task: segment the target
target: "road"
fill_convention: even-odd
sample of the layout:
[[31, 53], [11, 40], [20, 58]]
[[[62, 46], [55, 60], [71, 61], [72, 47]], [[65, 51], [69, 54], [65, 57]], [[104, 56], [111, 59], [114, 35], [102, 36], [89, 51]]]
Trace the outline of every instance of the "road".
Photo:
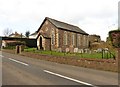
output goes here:
[[52, 62], [27, 57], [3, 52], [0, 56], [2, 57], [2, 84], [5, 85], [83, 85], [97, 87], [95, 86], [99, 87], [101, 85], [118, 85], [118, 74], [116, 73], [104, 71], [96, 70], [85, 68], [74, 66], [62, 64], [60, 64]]

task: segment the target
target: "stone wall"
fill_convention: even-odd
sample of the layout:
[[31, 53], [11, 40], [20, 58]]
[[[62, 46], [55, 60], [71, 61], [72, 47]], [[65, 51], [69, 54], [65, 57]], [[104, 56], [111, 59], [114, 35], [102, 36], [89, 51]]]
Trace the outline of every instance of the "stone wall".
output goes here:
[[56, 56], [50, 55], [36, 54], [35, 53], [33, 54], [34, 53], [23, 52], [22, 55], [35, 58], [48, 61], [55, 62], [63, 64], [74, 65], [74, 66], [78, 66], [82, 67], [95, 69], [108, 71], [117, 72], [118, 70], [118, 65], [116, 61], [117, 60], [111, 59], [96, 59], [88, 58], [90, 59], [86, 58], [82, 58], [68, 57]]
[[[111, 71], [114, 72], [118, 72], [118, 67], [119, 69], [118, 65], [118, 61], [113, 59], [100, 59], [86, 58], [76, 58], [73, 56], [74, 57], [60, 56], [46, 55], [36, 53], [28, 52], [23, 52], [19, 55], [27, 56], [28, 57], [35, 58], [48, 61], [55, 62], [63, 64], [65, 64], [77, 66], [88, 68], [96, 69], [101, 70]], [[15, 51], [16, 50], [7, 50], [3, 49], [4, 52], [13, 53], [14, 55]], [[120, 57], [120, 54], [119, 55]]]
[[[88, 43], [89, 45], [88, 40], [88, 35], [84, 35], [79, 33], [73, 32], [63, 29], [59, 29], [52, 24], [52, 23], [47, 20], [41, 25], [43, 26], [41, 26], [39, 31], [38, 34], [43, 33], [45, 33], [49, 38], [50, 36], [50, 39], [51, 41], [46, 40], [46, 43], [42, 43], [44, 47], [43, 47], [45, 51], [45, 47], [50, 46], [50, 50], [55, 51], [60, 51], [61, 48], [61, 51], [66, 52], [66, 49], [69, 49], [69, 52], [74, 52], [74, 48], [83, 49], [88, 48]], [[65, 44], [64, 39], [65, 41], [64, 33], [65, 35], [65, 31], [67, 35], [67, 44]], [[37, 43], [38, 49], [40, 48], [39, 45], [40, 45], [39, 43], [40, 39], [39, 41], [40, 38], [38, 36]], [[52, 42], [53, 37], [52, 35], [54, 32], [54, 45]], [[80, 39], [79, 42], [80, 40], [79, 44], [80, 43], [78, 46], [77, 42], [78, 44], [78, 39]], [[74, 41], [73, 40], [72, 36], [74, 35]], [[77, 37], [80, 36], [80, 38]], [[74, 42], [74, 44], [72, 43]], [[48, 43], [49, 42], [51, 43]]]

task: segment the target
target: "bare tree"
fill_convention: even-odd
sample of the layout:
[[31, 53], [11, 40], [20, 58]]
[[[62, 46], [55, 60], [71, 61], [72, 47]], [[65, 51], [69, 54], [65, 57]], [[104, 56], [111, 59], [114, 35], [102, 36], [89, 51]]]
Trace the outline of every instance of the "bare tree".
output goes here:
[[6, 28], [6, 30], [5, 28], [3, 32], [4, 36], [8, 36], [12, 33], [12, 29]]

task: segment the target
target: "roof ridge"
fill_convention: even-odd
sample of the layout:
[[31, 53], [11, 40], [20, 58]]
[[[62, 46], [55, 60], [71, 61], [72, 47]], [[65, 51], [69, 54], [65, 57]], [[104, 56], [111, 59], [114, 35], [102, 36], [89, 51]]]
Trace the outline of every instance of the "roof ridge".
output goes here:
[[52, 24], [58, 28], [67, 30], [80, 33], [83, 34], [87, 34], [88, 36], [88, 33], [87, 33], [83, 30], [77, 26], [67, 23], [60, 21], [58, 21], [58, 20], [47, 17], [45, 19], [52, 23]]
[[78, 26], [68, 23], [61, 21], [48, 17], [46, 17], [46, 19], [50, 20], [48, 19], [52, 20], [62, 23], [73, 26], [74, 27], [80, 28]]

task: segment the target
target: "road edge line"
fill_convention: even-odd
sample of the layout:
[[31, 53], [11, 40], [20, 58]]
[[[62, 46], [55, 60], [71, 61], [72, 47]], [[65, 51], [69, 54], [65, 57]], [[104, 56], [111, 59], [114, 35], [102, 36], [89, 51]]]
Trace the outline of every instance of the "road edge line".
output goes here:
[[20, 64], [27, 66], [29, 66], [29, 64], [16, 60], [12, 58], [8, 58], [8, 59]]
[[89, 83], [88, 83], [75, 79], [74, 79], [70, 77], [69, 77], [56, 73], [46, 70], [42, 70], [45, 72], [56, 76], [61, 77], [65, 79], [66, 79], [79, 83], [90, 86], [94, 87], [98, 87], [93, 85]]

